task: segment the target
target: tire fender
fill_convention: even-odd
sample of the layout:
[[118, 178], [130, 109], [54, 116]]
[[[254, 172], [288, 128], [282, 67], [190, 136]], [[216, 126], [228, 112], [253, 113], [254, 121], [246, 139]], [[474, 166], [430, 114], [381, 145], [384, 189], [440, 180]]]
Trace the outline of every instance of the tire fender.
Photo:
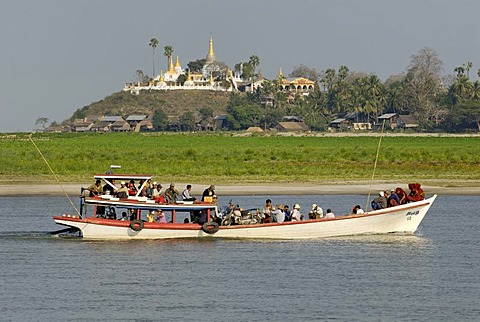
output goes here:
[[218, 223], [214, 222], [207, 222], [202, 225], [202, 229], [205, 233], [209, 234], [213, 234], [217, 232], [219, 230], [219, 226]]
[[138, 220], [134, 220], [132, 221], [131, 221], [130, 225], [129, 225], [132, 230], [136, 231], [140, 231], [144, 228], [144, 224], [143, 221]]

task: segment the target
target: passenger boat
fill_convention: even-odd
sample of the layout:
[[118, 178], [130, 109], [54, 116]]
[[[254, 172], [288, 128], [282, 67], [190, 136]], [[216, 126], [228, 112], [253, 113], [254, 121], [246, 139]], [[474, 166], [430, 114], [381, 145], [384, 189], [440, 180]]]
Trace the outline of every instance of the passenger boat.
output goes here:
[[[137, 195], [126, 198], [119, 198], [109, 195], [91, 197], [81, 196], [81, 211], [77, 214], [67, 214], [52, 217], [57, 224], [69, 227], [70, 231], [78, 231], [83, 238], [94, 239], [161, 239], [184, 238], [241, 238], [264, 239], [304, 239], [356, 235], [399, 233], [412, 234], [416, 231], [435, 199], [436, 195], [420, 201], [405, 204], [394, 207], [366, 212], [362, 214], [351, 214], [329, 218], [277, 223], [260, 223], [241, 225], [232, 225], [224, 226], [212, 221], [213, 217], [222, 217], [215, 202], [184, 202], [180, 201], [173, 204], [162, 203]], [[132, 179], [149, 180], [151, 176], [108, 175], [96, 175], [94, 179], [100, 179], [108, 183], [113, 179], [126, 181]], [[152, 213], [161, 211], [167, 215], [168, 222], [146, 222], [147, 213]], [[102, 214], [125, 212], [134, 216], [126, 220], [101, 218], [99, 208]], [[183, 218], [188, 217], [192, 214], [203, 214], [205, 223], [201, 224], [189, 222], [185, 223]]]

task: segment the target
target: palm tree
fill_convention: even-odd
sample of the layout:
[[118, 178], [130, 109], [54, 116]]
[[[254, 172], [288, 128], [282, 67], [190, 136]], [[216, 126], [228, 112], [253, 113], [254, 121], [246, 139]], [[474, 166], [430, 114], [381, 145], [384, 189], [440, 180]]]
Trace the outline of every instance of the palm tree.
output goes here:
[[457, 77], [459, 77], [459, 76], [464, 74], [465, 72], [465, 68], [463, 66], [459, 66], [454, 68], [454, 72], [458, 73], [457, 74]]
[[164, 56], [168, 57], [167, 58], [167, 70], [169, 66], [169, 62], [171, 57], [173, 53], [173, 47], [170, 45], [168, 45], [164, 47]]
[[465, 65], [464, 63], [464, 66], [467, 76], [468, 79], [469, 77], [469, 70], [473, 67], [473, 63], [469, 61], [469, 63], [468, 61]]
[[250, 56], [249, 60], [249, 64], [251, 64], [253, 68], [254, 74], [255, 77], [256, 66], [257, 68], [260, 64], [260, 60], [258, 56], [257, 55], [253, 55], [251, 56]]
[[153, 67], [153, 71], [152, 78], [155, 78], [155, 48], [158, 46], [159, 42], [155, 37], [150, 40], [149, 46], [152, 47], [153, 52], [152, 55]]
[[473, 82], [471, 89], [471, 93], [470, 97], [475, 101], [479, 101], [480, 99], [480, 83], [477, 79], [477, 81]]

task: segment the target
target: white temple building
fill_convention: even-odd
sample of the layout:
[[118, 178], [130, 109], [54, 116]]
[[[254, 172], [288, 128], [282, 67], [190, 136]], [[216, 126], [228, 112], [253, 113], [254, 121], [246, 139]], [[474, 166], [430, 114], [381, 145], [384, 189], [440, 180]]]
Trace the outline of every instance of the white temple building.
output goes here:
[[[170, 57], [167, 71], [164, 73], [162, 71], [147, 83], [126, 83], [123, 90], [128, 91], [133, 94], [138, 94], [142, 90], [189, 90], [196, 89], [203, 90], [226, 91], [231, 91], [235, 89], [231, 82], [229, 87], [227, 88], [220, 82], [214, 80], [213, 73], [218, 67], [215, 63], [217, 62], [213, 46], [213, 40], [210, 36], [209, 49], [206, 58], [206, 62], [201, 73], [191, 73], [189, 69], [187, 72], [181, 66], [178, 55], [174, 66], [173, 62], [173, 58]], [[186, 79], [182, 85], [178, 80], [181, 75], [185, 75]], [[227, 74], [231, 75], [231, 72]]]

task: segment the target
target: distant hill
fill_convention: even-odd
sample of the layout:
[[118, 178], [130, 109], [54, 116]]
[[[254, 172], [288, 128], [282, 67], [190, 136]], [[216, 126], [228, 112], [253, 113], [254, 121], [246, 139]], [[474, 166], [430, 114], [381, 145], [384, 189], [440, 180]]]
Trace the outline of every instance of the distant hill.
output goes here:
[[68, 121], [72, 122], [75, 119], [80, 119], [92, 115], [120, 115], [126, 117], [133, 114], [141, 114], [152, 115], [155, 110], [161, 108], [171, 118], [177, 117], [188, 111], [198, 114], [199, 108], [208, 107], [214, 111], [214, 115], [225, 113], [230, 93], [228, 92], [197, 90], [185, 90], [163, 91], [151, 90], [153, 91], [141, 91], [139, 95], [134, 95], [124, 91], [118, 92], [106, 97], [102, 100], [95, 102], [77, 110]]

